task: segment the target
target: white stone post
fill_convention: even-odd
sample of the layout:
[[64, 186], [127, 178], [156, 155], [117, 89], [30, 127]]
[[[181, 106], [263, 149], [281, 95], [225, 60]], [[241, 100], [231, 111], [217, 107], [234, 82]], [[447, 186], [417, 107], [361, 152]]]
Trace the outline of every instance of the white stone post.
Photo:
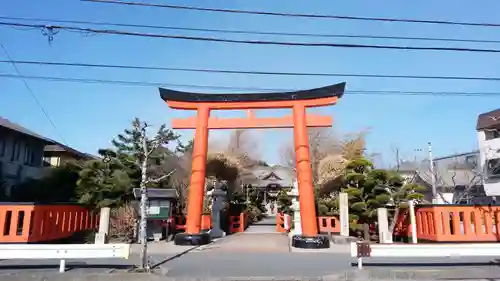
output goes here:
[[95, 236], [95, 244], [105, 244], [107, 240], [107, 238], [109, 234], [110, 212], [110, 207], [100, 208], [99, 227], [98, 233]]
[[339, 211], [340, 219], [339, 217], [341, 227], [340, 230], [340, 235], [346, 237], [350, 236], [349, 235], [349, 213], [348, 198], [348, 194], [346, 193], [340, 193], [339, 196]]
[[392, 243], [392, 235], [389, 231], [388, 215], [388, 211], [387, 208], [378, 208], [377, 211], [378, 222], [379, 240], [380, 243]]
[[414, 243], [414, 244], [418, 243], [417, 231], [416, 220], [414, 204], [414, 201], [412, 200], [411, 199], [408, 203], [409, 207], [410, 219], [410, 223], [412, 234], [412, 243]]
[[294, 213], [293, 222], [294, 228], [290, 232], [290, 236], [297, 235], [301, 235], [302, 233], [301, 223], [300, 206], [299, 199], [298, 186], [298, 182], [295, 180], [291, 191], [287, 193], [291, 198], [292, 196], [292, 206]]
[[290, 221], [289, 219], [290, 215], [286, 214], [284, 214], [284, 228], [286, 231], [290, 231], [291, 226], [290, 225]]

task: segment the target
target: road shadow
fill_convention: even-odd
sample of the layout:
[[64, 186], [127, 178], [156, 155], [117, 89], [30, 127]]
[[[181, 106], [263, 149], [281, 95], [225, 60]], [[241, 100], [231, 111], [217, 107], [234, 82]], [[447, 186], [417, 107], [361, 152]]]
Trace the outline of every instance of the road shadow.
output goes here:
[[[200, 245], [186, 250], [172, 256], [160, 261], [152, 263], [151, 268], [152, 270], [161, 266], [169, 262], [170, 261], [181, 257], [192, 251], [199, 249], [203, 246], [207, 246], [205, 245]], [[211, 245], [216, 242], [212, 242], [206, 245]]]

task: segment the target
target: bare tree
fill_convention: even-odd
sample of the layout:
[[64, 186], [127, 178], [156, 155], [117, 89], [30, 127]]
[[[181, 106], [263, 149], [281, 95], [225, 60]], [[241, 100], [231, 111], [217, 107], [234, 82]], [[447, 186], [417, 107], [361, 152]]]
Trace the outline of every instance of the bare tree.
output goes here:
[[226, 151], [231, 154], [238, 155], [243, 155], [247, 156], [252, 155], [252, 158], [257, 159], [259, 158], [258, 151], [259, 147], [258, 146], [258, 142], [254, 139], [254, 135], [252, 135], [250, 131], [246, 130], [235, 130], [230, 136], [228, 145]]
[[393, 154], [394, 158], [395, 157], [396, 171], [399, 171], [400, 169], [401, 159], [400, 155], [400, 151], [399, 147], [395, 146], [396, 145], [391, 145], [391, 150]]
[[148, 261], [147, 252], [147, 206], [148, 202], [147, 191], [148, 185], [162, 181], [166, 179], [176, 171], [173, 170], [166, 174], [155, 178], [149, 176], [148, 171], [150, 162], [149, 160], [153, 152], [154, 152], [163, 144], [167, 143], [171, 140], [176, 138], [175, 134], [164, 125], [160, 126], [160, 127], [156, 134], [152, 139], [148, 138], [147, 130], [149, 126], [146, 122], [141, 122], [138, 118], [133, 121], [134, 131], [139, 133], [137, 146], [141, 147], [142, 150], [138, 156], [137, 161], [139, 162], [141, 171], [140, 192], [141, 196], [140, 205], [140, 226], [139, 231], [141, 244], [142, 244], [140, 257], [141, 261], [141, 269], [148, 272], [150, 269]]
[[[475, 196], [487, 196], [484, 190], [479, 189], [487, 178], [487, 169], [481, 169], [482, 163], [479, 163], [480, 159], [476, 158], [476, 162], [472, 163], [463, 163], [456, 161], [449, 169], [451, 185], [446, 191], [454, 191], [455, 195], [452, 202], [447, 201], [442, 194], [439, 194], [444, 202], [456, 204]], [[484, 154], [483, 159], [487, 159], [486, 156], [497, 151], [490, 148]], [[496, 167], [489, 168], [494, 170], [500, 168], [500, 163], [496, 163]], [[437, 174], [437, 178], [439, 178], [440, 174]]]
[[190, 180], [192, 161], [192, 147], [187, 148], [189, 149], [183, 151], [179, 151], [176, 155], [172, 156], [173, 159], [169, 163], [171, 170], [175, 170], [171, 177], [169, 177], [169, 182], [172, 187], [176, 190], [179, 197], [178, 204], [179, 210], [181, 213], [185, 213], [187, 205], [187, 192]]
[[286, 143], [281, 147], [280, 147], [279, 151], [281, 158], [281, 163], [286, 167], [288, 167], [294, 170], [296, 169], [295, 150], [293, 146], [293, 144], [287, 143]]
[[220, 148], [220, 145], [213, 145], [209, 148], [209, 152], [207, 158], [207, 184], [213, 185], [216, 181], [225, 182], [228, 189], [228, 199], [231, 200], [234, 193], [237, 189], [242, 188], [243, 182], [236, 182], [238, 178], [243, 181], [249, 177], [253, 177], [252, 168], [263, 163], [259, 158], [259, 152], [258, 143], [253, 136], [250, 131], [244, 130], [236, 130], [231, 133], [227, 146]]
[[[433, 160], [435, 165], [428, 165], [421, 167], [422, 171], [418, 171], [418, 175], [426, 182], [430, 184], [434, 183], [436, 187], [437, 195], [442, 201], [448, 204], [456, 204], [481, 195], [486, 196], [481, 189], [485, 175], [483, 170], [479, 169], [479, 163], [475, 162], [467, 163], [464, 158], [458, 156], [450, 157], [448, 161], [440, 163]], [[453, 198], [446, 198], [443, 193], [453, 193]], [[431, 159], [426, 161], [430, 163]], [[470, 158], [475, 159], [476, 157]]]
[[[308, 138], [310, 150], [310, 159], [313, 171], [317, 171], [319, 163], [326, 155], [340, 151], [339, 146], [339, 141], [330, 128], [308, 128]], [[280, 150], [282, 164], [295, 170], [296, 160], [295, 150], [293, 141], [283, 144]]]
[[[330, 193], [337, 186], [336, 182], [350, 160], [365, 156], [365, 149], [366, 143], [365, 138], [368, 131], [362, 131], [354, 133], [346, 134], [340, 137], [334, 133], [330, 128], [311, 128], [308, 132], [309, 136], [310, 152], [310, 159], [313, 172], [313, 181], [315, 185], [321, 185], [321, 192]], [[285, 143], [280, 150], [283, 165], [295, 169], [295, 152], [293, 143]]]

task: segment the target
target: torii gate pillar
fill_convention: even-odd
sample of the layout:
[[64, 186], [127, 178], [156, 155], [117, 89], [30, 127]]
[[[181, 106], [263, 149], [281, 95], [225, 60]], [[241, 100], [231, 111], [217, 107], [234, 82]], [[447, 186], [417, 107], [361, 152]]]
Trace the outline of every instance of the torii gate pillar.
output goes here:
[[[302, 221], [302, 234], [293, 236], [292, 241], [292, 246], [300, 248], [329, 248], [329, 239], [318, 234], [317, 220], [316, 215], [312, 172], [308, 139], [307, 127], [332, 127], [332, 118], [328, 116], [319, 116], [305, 113], [308, 107], [326, 106], [335, 104], [344, 93], [345, 83], [341, 83], [317, 89], [280, 93], [246, 94], [203, 94], [182, 92], [160, 88], [160, 95], [170, 108], [197, 111], [196, 118], [172, 119], [172, 129], [196, 129], [195, 134], [190, 184], [188, 192], [188, 203], [186, 232], [177, 234], [174, 239], [175, 245], [202, 245], [210, 243], [210, 234], [201, 232], [201, 220], [205, 187], [206, 166], [209, 129], [250, 129], [273, 128], [293, 128], [299, 195], [300, 210]], [[251, 110], [256, 109], [277, 109], [280, 108], [292, 108], [293, 115], [274, 118], [256, 118]], [[210, 110], [249, 110], [248, 118], [234, 118], [224, 119], [210, 118]]]

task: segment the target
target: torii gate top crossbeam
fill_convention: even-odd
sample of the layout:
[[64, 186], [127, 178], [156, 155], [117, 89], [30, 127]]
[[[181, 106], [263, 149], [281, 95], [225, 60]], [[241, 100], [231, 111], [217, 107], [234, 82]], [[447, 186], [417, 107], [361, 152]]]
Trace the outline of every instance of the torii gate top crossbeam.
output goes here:
[[170, 108], [188, 110], [196, 110], [201, 107], [217, 110], [265, 109], [278, 108], [291, 108], [299, 104], [305, 107], [314, 107], [331, 105], [336, 103], [339, 98], [343, 95], [346, 83], [345, 82], [320, 88], [292, 92], [270, 93], [236, 94], [205, 94], [184, 92], [160, 88], [160, 94], [162, 99], [167, 103]]

